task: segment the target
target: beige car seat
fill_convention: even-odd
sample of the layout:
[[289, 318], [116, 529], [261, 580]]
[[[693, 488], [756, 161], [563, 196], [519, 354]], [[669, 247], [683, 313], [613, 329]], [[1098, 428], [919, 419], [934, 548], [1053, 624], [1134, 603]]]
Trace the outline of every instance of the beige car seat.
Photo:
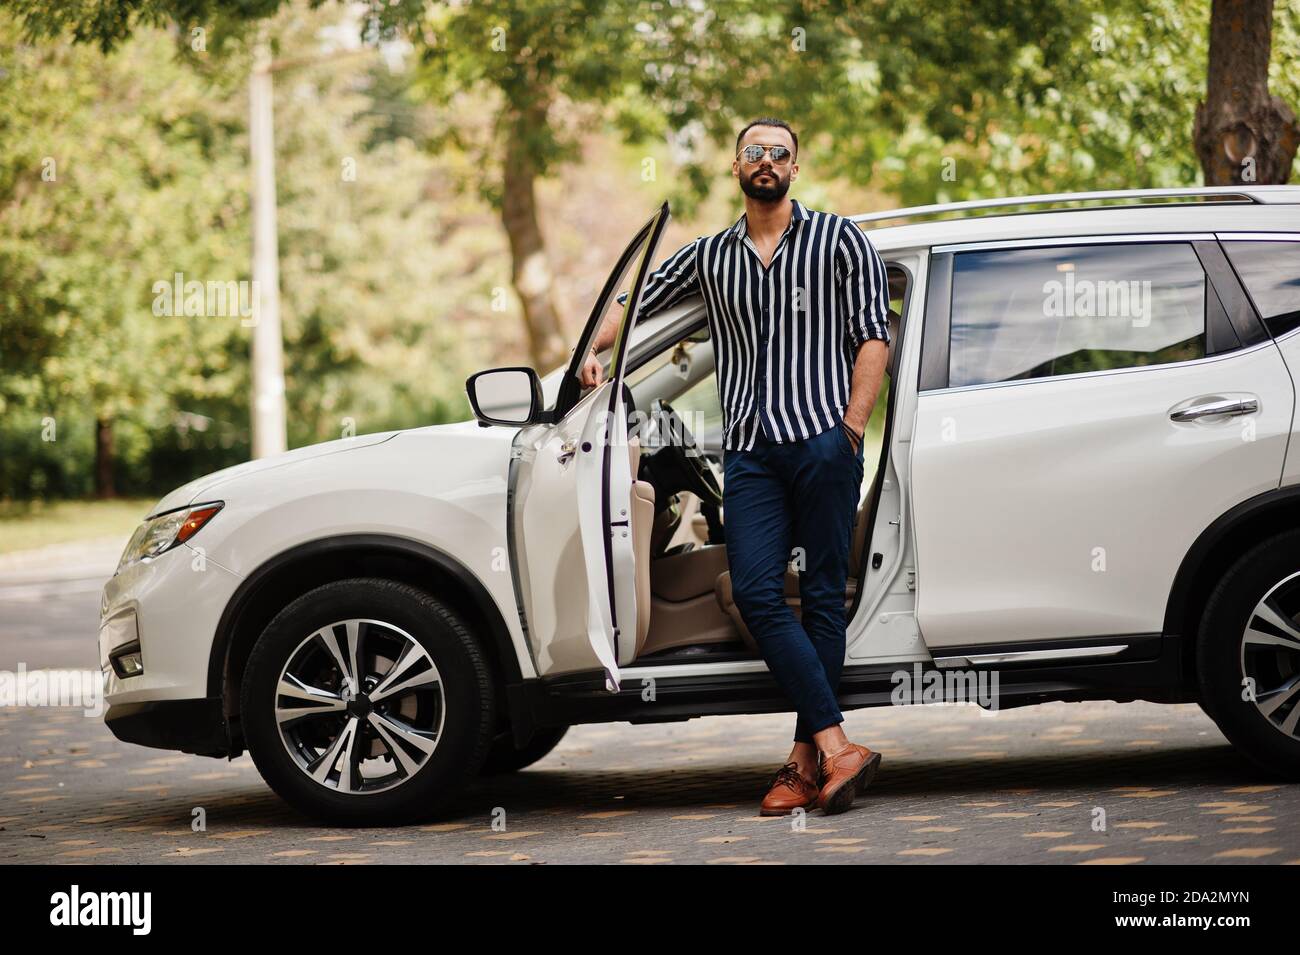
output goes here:
[[650, 566], [651, 540], [654, 522], [655, 490], [652, 484], [637, 478], [641, 450], [637, 436], [630, 436], [629, 441], [630, 462], [633, 479], [631, 503], [632, 509], [630, 524], [636, 564], [636, 598], [637, 608], [635, 653], [639, 655], [643, 649], [649, 629], [651, 609]]

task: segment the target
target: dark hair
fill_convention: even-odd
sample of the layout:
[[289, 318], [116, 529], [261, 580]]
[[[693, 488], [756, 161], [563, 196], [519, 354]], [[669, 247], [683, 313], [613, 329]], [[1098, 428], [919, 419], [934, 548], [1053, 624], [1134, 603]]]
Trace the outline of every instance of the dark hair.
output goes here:
[[756, 126], [768, 126], [782, 128], [790, 134], [794, 147], [794, 155], [797, 159], [798, 145], [798, 136], [788, 123], [781, 119], [773, 117], [761, 117], [751, 121], [738, 133], [736, 143], [736, 151], [739, 152], [741, 140], [750, 129]]

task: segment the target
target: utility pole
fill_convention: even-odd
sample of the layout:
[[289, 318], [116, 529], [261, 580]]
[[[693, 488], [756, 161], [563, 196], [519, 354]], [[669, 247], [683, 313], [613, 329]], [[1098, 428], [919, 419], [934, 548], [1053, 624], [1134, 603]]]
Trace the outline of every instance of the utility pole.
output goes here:
[[278, 246], [272, 94], [273, 86], [270, 44], [263, 28], [256, 44], [250, 82], [250, 156], [253, 179], [252, 202], [253, 234], [253, 285], [257, 306], [256, 320], [252, 334], [252, 388], [251, 417], [253, 458], [259, 458], [284, 452], [287, 447], [283, 350], [279, 303]]

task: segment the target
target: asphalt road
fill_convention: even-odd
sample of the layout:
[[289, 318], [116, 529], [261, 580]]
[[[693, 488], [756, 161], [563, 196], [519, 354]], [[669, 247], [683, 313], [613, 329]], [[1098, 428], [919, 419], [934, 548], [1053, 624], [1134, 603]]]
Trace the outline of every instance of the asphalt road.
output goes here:
[[[787, 748], [793, 716], [721, 717], [654, 726], [619, 724], [576, 727], [547, 759], [513, 776], [479, 780], [446, 818], [430, 825], [354, 830], [321, 828], [288, 808], [262, 783], [248, 756], [227, 762], [119, 744], [97, 718], [76, 710], [42, 707], [0, 707], [0, 862], [523, 863], [1004, 863], [1081, 864], [1178, 863], [1300, 863], [1300, 788], [1264, 779], [1238, 757], [1196, 705], [1050, 704], [984, 715], [969, 707], [901, 707], [849, 713], [848, 735], [885, 754], [878, 780], [849, 813], [765, 820], [756, 806]], [[97, 569], [117, 556], [106, 543], [100, 553], [0, 561], [0, 670], [45, 667], [96, 668]]]
[[0, 555], [0, 670], [14, 670], [20, 661], [31, 667], [99, 669], [96, 643], [100, 591], [104, 581], [111, 573], [126, 541], [113, 538], [22, 553]]

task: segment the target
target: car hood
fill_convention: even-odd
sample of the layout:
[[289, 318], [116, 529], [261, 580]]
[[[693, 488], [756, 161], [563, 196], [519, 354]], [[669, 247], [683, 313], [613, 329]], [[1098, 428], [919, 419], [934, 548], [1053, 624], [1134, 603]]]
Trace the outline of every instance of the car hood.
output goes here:
[[390, 431], [345, 438], [308, 446], [265, 458], [252, 460], [202, 476], [174, 490], [161, 499], [149, 512], [150, 516], [180, 508], [210, 496], [217, 486], [239, 478], [302, 461], [377, 445], [392, 439], [402, 432]]

